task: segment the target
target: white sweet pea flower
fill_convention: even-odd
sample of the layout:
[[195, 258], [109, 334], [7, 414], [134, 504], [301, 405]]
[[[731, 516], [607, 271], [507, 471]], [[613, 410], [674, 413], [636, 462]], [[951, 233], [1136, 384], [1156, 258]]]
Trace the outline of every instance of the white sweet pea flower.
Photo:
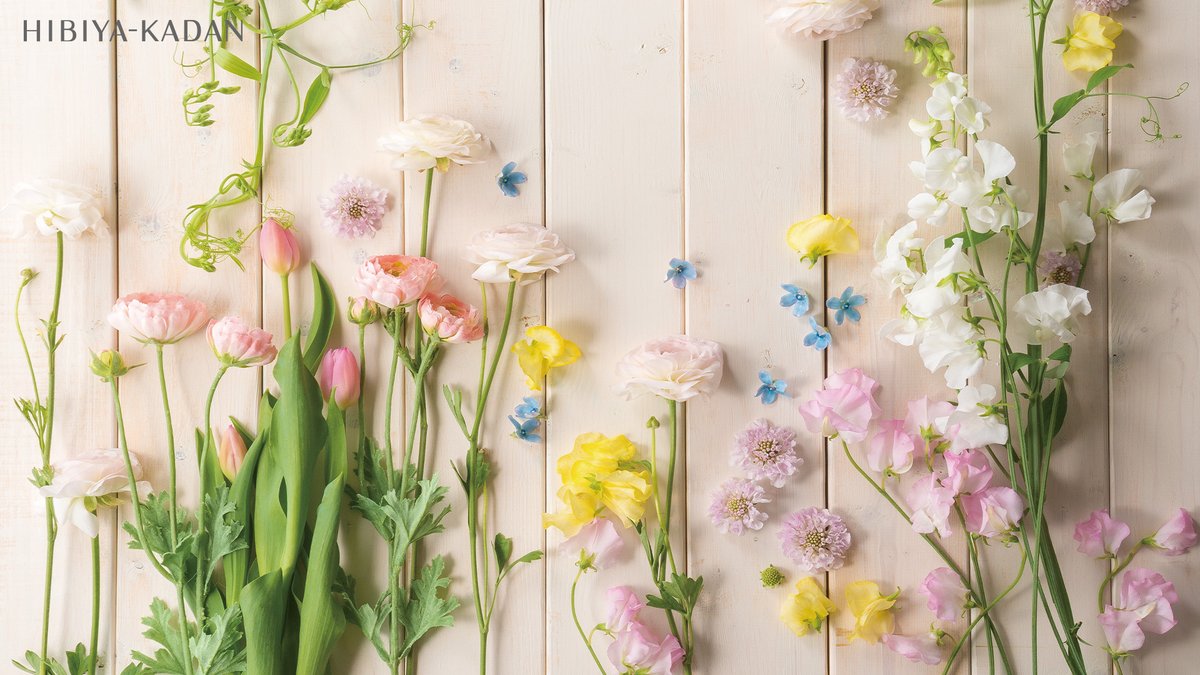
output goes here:
[[944, 129], [940, 122], [932, 119], [924, 120], [911, 119], [909, 122], [909, 127], [913, 134], [921, 139], [922, 156], [928, 155], [932, 148], [934, 137]]
[[913, 269], [911, 257], [914, 252], [919, 252], [924, 245], [924, 240], [916, 236], [917, 221], [911, 221], [888, 236], [882, 229], [875, 241], [874, 252], [877, 264], [873, 272], [874, 276], [888, 285], [893, 296], [896, 290], [907, 290], [921, 277], [919, 270]]
[[1092, 243], [1096, 234], [1093, 220], [1085, 213], [1083, 205], [1074, 201], [1066, 200], [1059, 203], [1060, 218], [1056, 221], [1048, 221], [1043, 242], [1043, 250], [1063, 253], [1075, 245]]
[[880, 329], [880, 336], [902, 346], [911, 347], [919, 341], [921, 333], [921, 324], [910, 314], [904, 313], [900, 318], [887, 321]]
[[1096, 183], [1093, 189], [1093, 195], [1100, 212], [1112, 220], [1122, 223], [1145, 220], [1151, 216], [1152, 206], [1156, 201], [1145, 188], [1135, 194], [1136, 187], [1142, 183], [1142, 171], [1135, 169], [1122, 169], [1110, 173]]
[[1078, 142], [1066, 142], [1063, 147], [1063, 158], [1064, 166], [1068, 175], [1084, 178], [1092, 175], [1094, 155], [1101, 136], [1098, 131], [1087, 132]]
[[986, 140], [980, 140], [975, 143], [975, 150], [982, 160], [984, 168], [983, 179], [989, 183], [1005, 178], [1011, 174], [1016, 168], [1016, 160], [1009, 150], [1001, 144]]
[[955, 312], [944, 312], [924, 323], [919, 338], [919, 352], [926, 368], [932, 373], [945, 368], [944, 376], [948, 387], [960, 389], [966, 386], [968, 379], [979, 374], [984, 364], [984, 359], [976, 345], [982, 337], [972, 325]]
[[941, 147], [931, 151], [922, 161], [915, 161], [910, 163], [910, 168], [916, 177], [922, 181], [927, 189], [934, 192], [948, 192], [957, 188], [962, 179], [963, 174], [970, 170], [970, 160], [956, 147]]
[[1071, 342], [1076, 336], [1078, 316], [1090, 314], [1091, 308], [1087, 290], [1075, 286], [1064, 284], [1055, 284], [1043, 289], [1023, 296], [1014, 305], [1015, 315], [1022, 320], [1015, 323], [1014, 327], [1026, 340], [1029, 344], [1043, 344], [1056, 338], [1064, 342]]
[[17, 184], [9, 201], [0, 210], [0, 238], [20, 238], [37, 232], [49, 236], [61, 232], [66, 239], [74, 240], [87, 233], [99, 236], [107, 233], [108, 227], [102, 213], [103, 206], [99, 192], [88, 188], [60, 180], [40, 179]]
[[945, 224], [950, 211], [950, 205], [946, 200], [926, 192], [915, 195], [908, 203], [907, 212], [908, 216], [916, 221], [925, 222], [936, 228]]
[[968, 208], [968, 220], [970, 228], [975, 232], [984, 233], [989, 231], [998, 233], [1004, 229], [1019, 229], [1028, 224], [1033, 218], [1033, 214], [1025, 211], [1015, 211], [1008, 203], [997, 198], [979, 203]]
[[925, 253], [926, 273], [917, 280], [906, 297], [906, 307], [915, 317], [923, 319], [931, 318], [961, 304], [962, 294], [955, 288], [955, 284], [948, 280], [951, 275], [969, 270], [970, 262], [962, 251], [963, 239], [955, 239], [951, 245], [946, 246], [944, 238], [938, 237], [927, 247]]
[[986, 103], [968, 96], [964, 77], [957, 73], [949, 73], [944, 80], [935, 87], [926, 107], [927, 111], [934, 120], [947, 121], [952, 120], [972, 134], [980, 134], [987, 126], [986, 115], [992, 111]]
[[976, 449], [992, 444], [1005, 444], [1008, 438], [1008, 429], [1003, 419], [998, 415], [988, 413], [987, 408], [997, 402], [997, 391], [993, 385], [984, 384], [977, 386], [966, 386], [959, 392], [957, 409], [949, 416], [948, 427], [956, 427], [951, 447], [953, 451]]

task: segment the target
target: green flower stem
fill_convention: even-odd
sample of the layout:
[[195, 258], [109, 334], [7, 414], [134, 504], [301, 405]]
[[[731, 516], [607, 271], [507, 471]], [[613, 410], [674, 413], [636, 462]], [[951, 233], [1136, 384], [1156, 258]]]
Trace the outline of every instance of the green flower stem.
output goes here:
[[281, 283], [281, 301], [283, 309], [284, 337], [285, 341], [291, 338], [292, 334], [292, 326], [290, 294], [289, 274], [280, 275]]
[[[365, 412], [365, 394], [361, 390], [357, 403], [357, 412], [359, 432], [359, 447], [358, 480], [360, 490], [365, 489], [365, 468], [368, 457], [365, 450], [369, 428]], [[366, 325], [358, 325], [359, 376], [360, 388], [365, 388], [367, 378]]]
[[1125, 558], [1114, 568], [1108, 573], [1100, 585], [1098, 592], [1098, 612], [1103, 613], [1107, 604], [1108, 589], [1115, 578], [1122, 571], [1131, 563], [1136, 555], [1146, 544], [1147, 540], [1143, 539], [1138, 541], [1132, 548]]
[[585, 570], [583, 567], [579, 567], [571, 586], [570, 599], [570, 603], [572, 618], [579, 634], [587, 648], [601, 675], [608, 675], [595, 651], [590, 639], [584, 630], [578, 617], [576, 606], [576, 592], [579, 581]]
[[425, 171], [426, 175], [424, 187], [421, 233], [419, 255], [423, 257], [427, 256], [431, 197], [436, 169], [430, 168]]
[[673, 500], [673, 489], [676, 471], [678, 438], [678, 402], [668, 399], [669, 421], [669, 439], [667, 477], [667, 483], [663, 519], [659, 524], [666, 536], [668, 557], [673, 574], [678, 572], [670, 540]]
[[[222, 364], [218, 369], [210, 386], [205, 405], [204, 431], [206, 440], [206, 447], [201, 452], [217, 452], [217, 438], [212, 429], [211, 416], [213, 404], [219, 384], [230, 366]], [[204, 590], [208, 580], [202, 574], [196, 574], [195, 587], [197, 602], [194, 612], [199, 626], [203, 626], [205, 622], [206, 610], [204, 598]], [[197, 518], [197, 539], [202, 538], [206, 532], [205, 519], [201, 512], [201, 517]], [[202, 456], [198, 459], [202, 468], [207, 458]], [[204, 569], [204, 560], [199, 560], [199, 569]], [[201, 495], [201, 510], [203, 507], [203, 501], [204, 495]]]
[[91, 540], [92, 580], [92, 615], [89, 648], [89, 653], [92, 658], [89, 670], [90, 675], [96, 675], [99, 658], [97, 653], [98, 645], [100, 602], [100, 547], [98, 535]]
[[1013, 591], [1023, 576], [1027, 558], [1026, 553], [1023, 548], [1019, 569], [1013, 580], [1006, 589], [997, 596], [991, 603], [984, 606], [983, 608], [971, 622], [960, 639], [956, 643], [946, 662], [946, 666], [943, 670], [943, 675], [947, 675], [951, 672], [957, 656], [977, 625], [982, 620], [989, 620], [990, 612], [1008, 595]]

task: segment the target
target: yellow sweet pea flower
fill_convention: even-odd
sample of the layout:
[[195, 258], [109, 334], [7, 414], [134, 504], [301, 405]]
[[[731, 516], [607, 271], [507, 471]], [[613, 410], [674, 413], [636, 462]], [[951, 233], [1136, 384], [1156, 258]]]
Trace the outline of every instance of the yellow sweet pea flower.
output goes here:
[[567, 537], [574, 536], [586, 525], [596, 518], [603, 511], [603, 506], [595, 494], [588, 492], [575, 492], [571, 486], [563, 485], [556, 494], [564, 506], [552, 514], [543, 514], [543, 528], [557, 527]]
[[824, 256], [841, 253], [856, 253], [860, 246], [859, 236], [849, 219], [824, 214], [792, 224], [787, 231], [787, 244], [813, 267]]
[[1072, 26], [1065, 40], [1065, 49], [1063, 55], [1063, 61], [1067, 70], [1093, 72], [1112, 63], [1115, 40], [1123, 31], [1123, 26], [1113, 18], [1092, 12], [1082, 12], [1076, 15]]
[[520, 367], [527, 377], [527, 386], [534, 391], [541, 390], [541, 383], [551, 369], [568, 365], [578, 360], [582, 354], [579, 347], [548, 326], [543, 325], [526, 328], [525, 339], [515, 344], [511, 350], [517, 354]]
[[826, 619], [835, 608], [834, 603], [825, 595], [817, 581], [812, 577], [804, 577], [795, 584], [796, 591], [785, 599], [781, 607], [780, 618], [797, 636], [803, 637], [811, 631], [820, 632]]
[[557, 527], [567, 536], [571, 536], [606, 509], [619, 518], [626, 527], [632, 526], [643, 517], [646, 503], [652, 495], [653, 486], [647, 464], [636, 460], [637, 447], [623, 435], [610, 438], [598, 433], [586, 433], [577, 437], [572, 451], [559, 458], [555, 467], [563, 484], [557, 494], [564, 507], [557, 512], [543, 515], [544, 527]]
[[891, 634], [894, 630], [894, 619], [891, 610], [899, 596], [900, 590], [888, 596], [882, 596], [878, 584], [871, 581], [857, 581], [848, 585], [845, 590], [845, 600], [847, 606], [855, 618], [855, 625], [849, 636], [851, 642], [857, 639], [876, 644], [885, 634]]

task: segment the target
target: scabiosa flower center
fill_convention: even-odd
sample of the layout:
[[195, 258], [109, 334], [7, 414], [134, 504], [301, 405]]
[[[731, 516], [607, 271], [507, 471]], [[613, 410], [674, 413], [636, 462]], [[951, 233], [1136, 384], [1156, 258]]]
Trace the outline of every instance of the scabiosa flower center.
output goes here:
[[882, 87], [876, 82], [872, 81], [867, 81], [859, 83], [851, 89], [851, 94], [854, 99], [861, 103], [871, 102], [880, 97], [883, 91]]
[[815, 553], [823, 550], [828, 546], [829, 538], [827, 530], [814, 530], [805, 534], [802, 545], [810, 551]]
[[731, 517], [739, 519], [744, 518], [749, 512], [751, 506], [748, 499], [743, 495], [733, 495], [726, 501], [726, 509]]
[[342, 199], [342, 207], [348, 216], [357, 219], [366, 216], [366, 206], [358, 196], [350, 195]]
[[756, 445], [752, 458], [755, 463], [761, 465], [768, 465], [775, 461], [780, 455], [782, 451], [778, 442], [773, 439], [762, 439]]

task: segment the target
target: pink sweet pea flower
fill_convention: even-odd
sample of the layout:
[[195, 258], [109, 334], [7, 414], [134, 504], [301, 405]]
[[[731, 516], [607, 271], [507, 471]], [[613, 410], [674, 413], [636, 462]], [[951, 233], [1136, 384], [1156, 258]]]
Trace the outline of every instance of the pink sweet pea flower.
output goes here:
[[347, 347], [332, 349], [324, 355], [318, 370], [317, 377], [323, 396], [327, 399], [333, 394], [335, 404], [344, 411], [359, 401], [360, 391], [360, 367], [354, 355]]
[[931, 571], [925, 578], [919, 588], [919, 592], [928, 598], [927, 606], [940, 621], [953, 621], [962, 617], [966, 607], [968, 596], [968, 591], [957, 574], [947, 567], [939, 567]]
[[1078, 551], [1084, 554], [1097, 559], [1115, 556], [1124, 541], [1130, 534], [1130, 527], [1123, 522], [1113, 519], [1107, 509], [1093, 511], [1088, 519], [1077, 524], [1074, 533], [1074, 538], [1078, 543]]
[[993, 470], [987, 457], [981, 452], [974, 449], [964, 451], [951, 451], [944, 454], [947, 476], [944, 482], [957, 495], [979, 492], [988, 486], [993, 476]]
[[986, 488], [978, 492], [962, 496], [961, 503], [965, 516], [966, 527], [969, 532], [988, 538], [1001, 538], [1009, 536], [1023, 516], [1025, 509], [1025, 502], [1012, 488], [995, 486]]
[[209, 313], [204, 304], [179, 294], [167, 293], [133, 293], [118, 298], [107, 318], [110, 326], [140, 342], [154, 344], [171, 344], [186, 338], [205, 326], [209, 319]]
[[866, 460], [869, 467], [874, 471], [881, 473], [889, 471], [894, 474], [904, 474], [912, 468], [914, 455], [917, 445], [916, 441], [905, 428], [904, 420], [893, 419], [884, 421], [879, 424], [880, 428], [872, 438], [870, 446], [866, 454]]
[[477, 308], [448, 294], [442, 295], [427, 294], [418, 302], [418, 314], [425, 332], [445, 342], [454, 343], [468, 343], [483, 337], [483, 328], [480, 322], [480, 313]]
[[948, 418], [956, 409], [954, 405], [946, 401], [931, 401], [927, 396], [908, 402], [908, 413], [905, 419], [906, 430], [915, 437], [921, 439], [927, 439], [931, 441], [948, 435]]
[[437, 263], [427, 258], [422, 257], [395, 255], [384, 255], [370, 258], [356, 271], [355, 280], [363, 294], [382, 306], [392, 309], [417, 302], [434, 285], [438, 267]]
[[850, 369], [831, 376], [825, 380], [823, 388], [814, 393], [814, 398], [802, 404], [799, 410], [809, 430], [831, 438], [836, 436], [850, 443], [858, 443], [866, 439], [871, 421], [881, 411], [873, 396], [879, 385], [859, 369]]
[[224, 366], [243, 368], [264, 365], [273, 361], [276, 356], [276, 351], [271, 333], [248, 325], [237, 316], [228, 316], [209, 324], [207, 331], [208, 340], [214, 354]]
[[1164, 524], [1150, 539], [1149, 544], [1165, 551], [1167, 555], [1174, 556], [1185, 553], [1197, 544], [1197, 534], [1194, 520], [1186, 509], [1180, 508], [1173, 517]]
[[1117, 609], [1109, 605], [1102, 614], [1098, 617], [1109, 651], [1115, 655], [1125, 655], [1142, 647], [1145, 640], [1145, 634], [1139, 625], [1139, 617], [1137, 612]]
[[609, 630], [615, 633], [623, 631], [638, 622], [638, 614], [645, 605], [637, 594], [629, 586], [618, 586], [610, 588], [607, 592], [608, 614], [606, 626]]
[[955, 491], [940, 484], [938, 474], [929, 474], [919, 479], [910, 486], [907, 496], [907, 501], [911, 509], [912, 528], [918, 533], [927, 534], [936, 531], [942, 537], [947, 537], [953, 534], [948, 521], [954, 504]]
[[298, 242], [293, 229], [284, 227], [276, 218], [268, 218], [261, 224], [259, 240], [261, 257], [266, 267], [278, 275], [288, 275], [300, 265], [300, 251]]
[[1109, 605], [1098, 619], [1104, 632], [1109, 651], [1116, 655], [1123, 655], [1141, 648], [1144, 644], [1146, 631], [1163, 635], [1176, 625], [1172, 604], [1178, 602], [1178, 596], [1172, 583], [1156, 572], [1143, 568], [1134, 568], [1124, 573], [1117, 595], [1117, 606]]
[[585, 569], [602, 569], [608, 566], [622, 550], [623, 543], [617, 530], [611, 520], [598, 517], [582, 528], [578, 533], [566, 540], [563, 544], [565, 550], [572, 551], [579, 560], [579, 565]]
[[882, 638], [882, 642], [891, 650], [914, 663], [921, 663], [929, 665], [936, 665], [942, 662], [944, 658], [943, 650], [934, 634], [926, 634], [922, 636], [907, 636], [895, 634], [885, 634]]
[[620, 673], [634, 672], [640, 675], [671, 675], [677, 666], [682, 662], [684, 651], [674, 636], [669, 635], [659, 638], [647, 627], [640, 623], [635, 623], [627, 629], [618, 633], [614, 642], [610, 644], [608, 651], [609, 660]]

